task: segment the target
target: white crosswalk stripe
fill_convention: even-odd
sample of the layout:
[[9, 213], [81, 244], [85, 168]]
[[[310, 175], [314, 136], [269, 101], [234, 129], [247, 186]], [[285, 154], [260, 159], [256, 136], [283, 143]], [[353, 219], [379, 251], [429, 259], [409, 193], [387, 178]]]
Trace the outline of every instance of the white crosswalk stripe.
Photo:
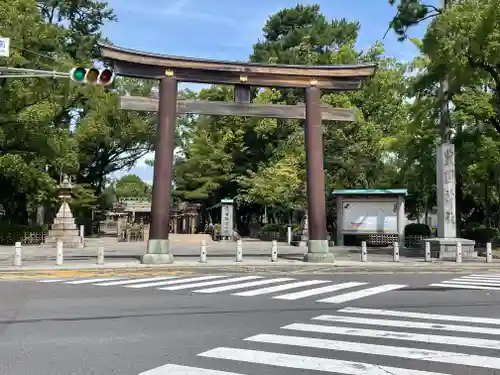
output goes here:
[[169, 364], [155, 369], [140, 373], [139, 375], [243, 375], [237, 373], [221, 371], [199, 368]]
[[[282, 277], [246, 276], [234, 277], [218, 275], [198, 276], [180, 276], [166, 275], [164, 276], [154, 276], [143, 278], [115, 277], [64, 279], [54, 279], [36, 280], [40, 283], [59, 283], [77, 285], [84, 285], [88, 284], [100, 287], [119, 287], [135, 289], [154, 289], [162, 291], [190, 291], [201, 294], [229, 293], [231, 295], [242, 297], [248, 297], [265, 296], [276, 300], [293, 301], [305, 299], [318, 303], [343, 303], [402, 288], [407, 285], [400, 285], [386, 284], [373, 287], [369, 287], [367, 282], [361, 282], [353, 281], [338, 283], [323, 279], [305, 280], [299, 280], [289, 277]], [[320, 295], [323, 299], [314, 299]]]
[[281, 285], [252, 290], [243, 292], [235, 293], [232, 295], [243, 296], [255, 296], [273, 293], [291, 289], [295, 289], [301, 287], [320, 284], [328, 283], [328, 280], [307, 280], [305, 281], [301, 281], [288, 284]]
[[378, 294], [403, 288], [407, 285], [387, 284], [388, 285], [383, 285], [354, 292], [323, 299], [317, 302], [330, 303], [343, 303], [357, 299]]
[[198, 290], [193, 291], [196, 293], [217, 293], [221, 292], [247, 288], [250, 287], [258, 286], [287, 281], [291, 281], [295, 279], [289, 278], [276, 278], [278, 279], [262, 280], [232, 285], [228, 285], [217, 287]]
[[158, 289], [163, 290], [176, 290], [189, 289], [207, 286], [218, 285], [233, 282], [252, 280], [262, 278], [259, 276], [245, 276], [247, 277], [242, 277], [226, 279], [218, 280], [214, 281], [202, 282], [184, 285], [180, 285], [171, 287], [158, 288]]
[[437, 283], [430, 284], [430, 286], [437, 287], [459, 289], [465, 289], [488, 290], [500, 290], [500, 274], [473, 274], [469, 275], [444, 281]]
[[[435, 314], [413, 311], [404, 311], [348, 307], [338, 311], [336, 315], [313, 316], [312, 321], [325, 322], [320, 325], [300, 322], [284, 325], [277, 333], [262, 333], [245, 338], [233, 347], [216, 347], [198, 354], [197, 367], [168, 364], [138, 375], [242, 375], [221, 370], [244, 368], [244, 374], [271, 373], [273, 368], [284, 368], [289, 375], [318, 372], [351, 375], [441, 375], [468, 374], [496, 374], [500, 369], [500, 328], [500, 319], [487, 317]], [[447, 335], [434, 334], [436, 330], [450, 331]], [[386, 326], [399, 328], [393, 331], [385, 330]], [[308, 348], [306, 353], [299, 348]], [[466, 324], [448, 324], [447, 322], [460, 323]], [[392, 320], [393, 316], [402, 320]], [[369, 329], [361, 326], [372, 326]]]
[[336, 284], [330, 285], [318, 288], [311, 289], [298, 292], [280, 295], [273, 297], [274, 299], [295, 300], [315, 295], [322, 294], [339, 291], [340, 290], [368, 284], [361, 282], [346, 282], [348, 283]]

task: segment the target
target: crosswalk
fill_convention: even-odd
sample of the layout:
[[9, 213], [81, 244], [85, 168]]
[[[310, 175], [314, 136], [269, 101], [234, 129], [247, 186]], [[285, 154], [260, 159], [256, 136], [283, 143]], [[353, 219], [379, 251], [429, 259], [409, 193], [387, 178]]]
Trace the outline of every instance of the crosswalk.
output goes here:
[[111, 277], [71, 279], [49, 279], [37, 280], [38, 283], [52, 284], [57, 283], [72, 285], [90, 285], [98, 287], [120, 287], [132, 289], [141, 289], [152, 288], [162, 291], [187, 291], [198, 294], [206, 294], [227, 293], [234, 296], [243, 297], [250, 297], [263, 296], [278, 300], [294, 301], [311, 298], [319, 303], [340, 304], [371, 296], [404, 288], [407, 285], [397, 284], [387, 284], [371, 286], [366, 282], [357, 282], [353, 281], [338, 283], [323, 279], [299, 280], [288, 277], [279, 277], [271, 278], [255, 275], [234, 277], [219, 275], [210, 275], [208, 276], [162, 276], [143, 278]]
[[[499, 374], [500, 368], [500, 319], [469, 316], [433, 314], [429, 313], [378, 309], [348, 307], [337, 311], [334, 315], [323, 315], [312, 318], [312, 322], [299, 322], [283, 326], [277, 333], [261, 333], [244, 339], [233, 347], [217, 347], [198, 354], [194, 366], [167, 364], [139, 374], [144, 375], [245, 375], [264, 373], [274, 373], [272, 369], [286, 369], [286, 373], [291, 375], [313, 371], [339, 374], [358, 375], [422, 375]], [[227, 371], [234, 368], [236, 372]]]
[[489, 290], [500, 290], [500, 273], [494, 273], [492, 274], [474, 274], [452, 279], [438, 283], [429, 284], [434, 287], [442, 287], [460, 289], [466, 289]]

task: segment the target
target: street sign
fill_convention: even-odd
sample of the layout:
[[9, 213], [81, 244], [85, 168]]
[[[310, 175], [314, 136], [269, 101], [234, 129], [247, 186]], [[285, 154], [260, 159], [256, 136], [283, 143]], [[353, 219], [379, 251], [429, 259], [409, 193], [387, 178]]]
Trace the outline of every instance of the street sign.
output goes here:
[[10, 38], [0, 37], [0, 57], [9, 57], [10, 55]]

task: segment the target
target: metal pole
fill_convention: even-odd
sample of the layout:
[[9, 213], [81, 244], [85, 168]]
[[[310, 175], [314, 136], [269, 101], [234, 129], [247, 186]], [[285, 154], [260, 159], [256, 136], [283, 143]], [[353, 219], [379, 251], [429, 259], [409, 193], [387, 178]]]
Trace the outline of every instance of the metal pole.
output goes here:
[[425, 262], [431, 262], [431, 247], [429, 242], [425, 242]]
[[22, 246], [21, 242], [16, 242], [15, 244], [14, 263], [13, 261], [14, 266], [21, 266], [22, 264]]
[[486, 246], [486, 262], [488, 263], [492, 263], [493, 259], [492, 254], [492, 245], [491, 243], [487, 243]]
[[289, 226], [287, 228], [287, 241], [288, 245], [291, 245], [292, 239], [292, 228], [293, 227]]
[[236, 253], [236, 262], [242, 262], [243, 258], [242, 241], [243, 240], [237, 240]]
[[101, 242], [100, 244], [99, 242], [97, 250], [97, 264], [100, 265], [104, 265], [104, 247]]
[[398, 242], [394, 242], [393, 249], [393, 258], [394, 262], [399, 262], [400, 258], [399, 248], [399, 244]]
[[456, 261], [457, 263], [461, 263], [462, 261], [462, 244], [459, 242], [457, 242], [456, 249]]
[[204, 240], [202, 240], [200, 246], [200, 263], [207, 263], [207, 254], [206, 241]]
[[278, 258], [278, 248], [277, 241], [275, 240], [272, 241], [271, 257], [271, 261], [273, 262], [277, 262]]
[[56, 265], [62, 265], [63, 263], [63, 243], [61, 240], [57, 240], [56, 245]]
[[361, 262], [366, 262], [367, 260], [367, 248], [366, 241], [362, 241], [361, 244]]

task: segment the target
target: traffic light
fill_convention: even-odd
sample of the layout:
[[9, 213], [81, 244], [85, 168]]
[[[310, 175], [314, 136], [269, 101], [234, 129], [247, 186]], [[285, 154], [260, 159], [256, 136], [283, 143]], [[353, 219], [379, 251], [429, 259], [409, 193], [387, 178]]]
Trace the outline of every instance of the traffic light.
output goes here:
[[114, 82], [115, 75], [113, 71], [109, 69], [102, 69], [77, 67], [70, 70], [70, 79], [75, 82], [84, 84], [83, 83], [99, 85], [106, 86], [110, 85]]

